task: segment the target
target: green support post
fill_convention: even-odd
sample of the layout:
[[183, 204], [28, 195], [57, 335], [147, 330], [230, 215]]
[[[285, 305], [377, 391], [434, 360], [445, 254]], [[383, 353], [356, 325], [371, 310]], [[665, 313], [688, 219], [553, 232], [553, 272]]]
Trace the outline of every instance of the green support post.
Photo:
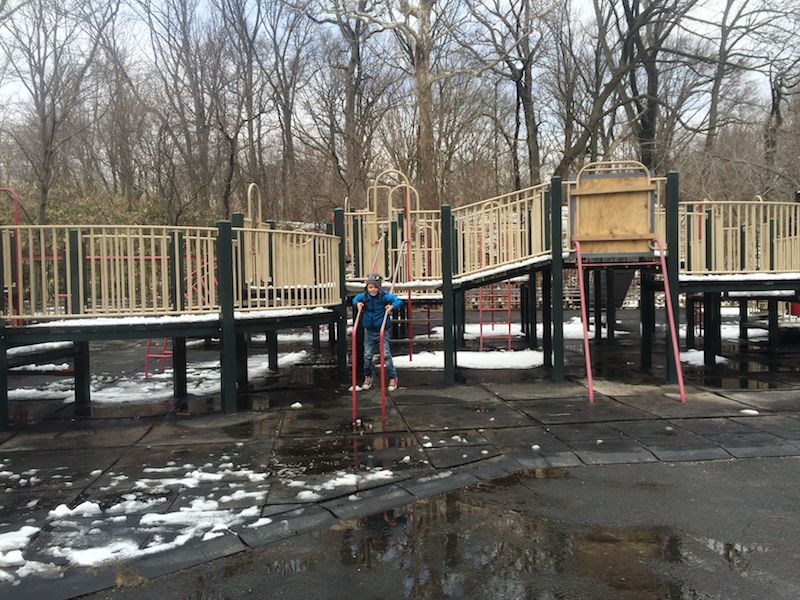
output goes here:
[[536, 290], [536, 277], [537, 271], [531, 267], [529, 274], [528, 299], [528, 318], [527, 318], [529, 333], [529, 349], [536, 349], [538, 346], [538, 335], [537, 324], [538, 320], [536, 299], [537, 295]]
[[641, 332], [640, 357], [640, 368], [644, 371], [649, 370], [652, 366], [652, 351], [654, 312], [652, 273], [647, 269], [643, 268], [640, 272], [641, 283], [640, 284], [640, 298], [639, 302], [640, 310]]
[[703, 308], [704, 330], [703, 334], [704, 354], [704, 362], [705, 366], [714, 366], [716, 363], [716, 356], [719, 351], [720, 323], [720, 294], [717, 292], [707, 292], [703, 294]]
[[607, 340], [609, 343], [613, 343], [615, 336], [616, 314], [614, 276], [614, 272], [611, 268], [605, 270], [606, 278], [606, 300]]
[[602, 342], [602, 282], [601, 278], [602, 272], [598, 269], [594, 269], [593, 274], [593, 291], [595, 332], [594, 341], [597, 342]]
[[[70, 315], [80, 315], [83, 304], [83, 300], [81, 296], [81, 268], [80, 235], [78, 230], [69, 230], [68, 234], [69, 244], [69, 269], [71, 285], [70, 306]], [[20, 285], [19, 281], [16, 285]]]
[[234, 312], [232, 226], [230, 221], [220, 221], [216, 223], [218, 228], [217, 247], [217, 260], [220, 331], [221, 401], [223, 412], [227, 414], [235, 413], [237, 408], [236, 379], [237, 375], [236, 352], [236, 330]]
[[695, 340], [696, 318], [695, 312], [696, 308], [696, 303], [691, 294], [687, 294], [686, 301], [686, 332], [685, 347], [687, 351], [695, 347]]
[[[169, 273], [171, 302], [173, 310], [180, 313], [184, 307], [185, 279], [184, 240], [182, 232], [174, 232], [170, 239], [169, 254]], [[173, 398], [184, 398], [187, 394], [187, 364], [186, 337], [173, 337], [172, 342], [173, 386]]]
[[542, 273], [542, 311], [543, 333], [542, 337], [543, 355], [543, 364], [545, 368], [552, 369], [553, 365], [553, 355], [552, 328], [553, 324], [552, 311], [552, 275], [550, 269], [545, 269]]
[[279, 372], [278, 359], [279, 354], [278, 349], [278, 332], [274, 330], [265, 331], [265, 340], [267, 348], [268, 366], [269, 370], [273, 372]]
[[90, 357], [89, 342], [85, 341], [75, 343], [77, 350], [76, 356], [74, 358], [74, 374], [75, 402], [74, 413], [76, 417], [87, 417], [91, 415], [90, 376]]
[[344, 210], [337, 207], [334, 211], [334, 234], [339, 237], [339, 252], [338, 257], [339, 273], [338, 282], [340, 293], [340, 306], [336, 309], [337, 321], [337, 343], [336, 347], [337, 361], [337, 377], [340, 382], [345, 383], [349, 380], [347, 357], [347, 295], [345, 275], [345, 241]]
[[442, 272], [444, 346], [444, 384], [455, 384], [455, 341], [454, 337], [455, 311], [453, 281], [452, 240], [453, 224], [451, 207], [445, 204], [441, 206], [441, 216]]
[[5, 330], [6, 324], [4, 319], [0, 316], [0, 430], [4, 430], [8, 428], [10, 423], [8, 388], [8, 368], [7, 345]]
[[[237, 388], [237, 402], [238, 408], [244, 410], [250, 408], [248, 400], [245, 394], [248, 388], [248, 355], [247, 338], [243, 332], [236, 332], [235, 336], [237, 372], [236, 376]], [[249, 303], [249, 289], [245, 269], [246, 250], [241, 230], [244, 226], [244, 217], [242, 213], [236, 212], [231, 215], [232, 239], [238, 238], [238, 242], [235, 246], [238, 266], [238, 278], [243, 307], [247, 307]]]
[[[670, 298], [665, 298], [672, 304], [675, 323], [676, 336], [680, 336], [679, 281], [679, 179], [677, 172], [672, 171], [667, 174], [666, 189], [666, 242], [667, 254], [666, 259], [667, 273], [662, 275], [669, 282]], [[667, 382], [673, 384], [678, 382], [677, 371], [679, 365], [675, 364], [672, 348], [672, 340], [670, 328], [666, 327], [666, 356]], [[679, 338], [676, 343], [680, 346]]]
[[362, 273], [363, 266], [362, 265], [362, 254], [361, 250], [363, 233], [361, 225], [361, 221], [360, 217], [354, 217], [353, 222], [353, 255], [354, 274], [355, 278], [359, 278]]
[[739, 336], [740, 340], [747, 341], [748, 339], [748, 314], [747, 312], [748, 302], [745, 298], [744, 300], [739, 300], [738, 307], [739, 305]]
[[778, 313], [778, 301], [774, 299], [769, 299], [767, 303], [768, 307], [768, 350], [772, 352], [779, 350], [779, 336]]
[[456, 293], [454, 296], [455, 329], [455, 343], [457, 348], [465, 348], [465, 295], [462, 293]]
[[562, 177], [552, 177], [550, 189], [551, 241], [552, 305], [552, 321], [553, 331], [552, 335], [553, 355], [552, 375], [555, 382], [563, 382], [565, 378], [564, 371], [564, 338], [563, 331], [564, 311], [563, 300], [562, 213]]

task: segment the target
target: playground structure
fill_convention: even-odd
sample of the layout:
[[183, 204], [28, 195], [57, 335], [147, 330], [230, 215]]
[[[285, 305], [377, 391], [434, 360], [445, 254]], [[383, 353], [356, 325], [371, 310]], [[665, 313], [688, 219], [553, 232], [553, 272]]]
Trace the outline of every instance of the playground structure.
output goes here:
[[[466, 292], [519, 277], [525, 278], [522, 319], [536, 345], [537, 297], [541, 296], [544, 362], [556, 381], [564, 380], [564, 269], [577, 269], [584, 326], [588, 325], [586, 281], [593, 282], [596, 336], [602, 335], [601, 275], [606, 277], [605, 311], [609, 338], [614, 329], [613, 272], [636, 269], [640, 272], [641, 368], [651, 368], [657, 293], [665, 293], [676, 314], [679, 294], [686, 295], [687, 344], [693, 344], [697, 305], [703, 304], [705, 363], [712, 364], [719, 351], [720, 304], [722, 297], [739, 300], [745, 322], [747, 300], [764, 299], [769, 305], [770, 343], [777, 344], [777, 301], [797, 298], [800, 283], [800, 204], [762, 201], [679, 202], [677, 173], [654, 178], [638, 163], [619, 161], [587, 165], [572, 182], [553, 177], [549, 182], [465, 206], [420, 210], [419, 196], [402, 173], [383, 172], [368, 193], [366, 207], [337, 209], [325, 232], [289, 229], [262, 219], [257, 187], [248, 189], [248, 212], [208, 227], [126, 226], [8, 226], [0, 228], [0, 263], [2, 331], [0, 401], [0, 424], [8, 425], [7, 348], [40, 342], [67, 341], [75, 342], [76, 412], [88, 408], [88, 343], [94, 340], [172, 337], [174, 395], [185, 395], [185, 338], [220, 336], [223, 410], [231, 413], [243, 404], [236, 391], [246, 389], [247, 333], [266, 333], [270, 344], [270, 364], [277, 360], [276, 331], [286, 328], [332, 324], [340, 380], [348, 380], [346, 335], [348, 291], [360, 290], [369, 271], [383, 275], [407, 303], [406, 313], [396, 320], [413, 337], [412, 307], [440, 302], [444, 310], [444, 382], [454, 383], [458, 347], [463, 344]], [[669, 381], [679, 382], [677, 323], [666, 339]], [[588, 334], [585, 338], [588, 377], [591, 368]]]

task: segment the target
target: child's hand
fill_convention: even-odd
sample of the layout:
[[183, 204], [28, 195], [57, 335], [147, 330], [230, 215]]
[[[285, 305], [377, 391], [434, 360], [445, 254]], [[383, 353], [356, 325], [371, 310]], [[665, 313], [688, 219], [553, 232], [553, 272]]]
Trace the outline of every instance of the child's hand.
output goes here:
[[364, 303], [362, 302], [358, 302], [357, 305], [358, 310], [363, 310], [364, 306]]
[[392, 305], [386, 305], [385, 309], [386, 313], [391, 314], [393, 309], [392, 310]]

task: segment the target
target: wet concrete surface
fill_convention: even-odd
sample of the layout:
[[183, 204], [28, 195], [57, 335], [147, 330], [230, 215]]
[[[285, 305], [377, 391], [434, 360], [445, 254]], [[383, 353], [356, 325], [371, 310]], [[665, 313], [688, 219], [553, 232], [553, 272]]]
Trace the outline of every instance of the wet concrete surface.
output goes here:
[[[349, 391], [336, 383], [331, 354], [309, 354], [301, 364], [251, 381], [251, 410], [222, 416], [217, 394], [191, 397], [176, 410], [172, 400], [93, 405], [91, 418], [75, 420], [61, 400], [35, 414], [37, 422], [0, 434], [0, 535], [30, 524], [41, 529], [23, 553], [26, 560], [56, 561], [57, 574], [30, 575], [0, 587], [15, 597], [188, 598], [796, 598], [799, 579], [790, 566], [799, 553], [789, 541], [800, 525], [789, 513], [798, 500], [793, 484], [800, 454], [800, 387], [792, 361], [756, 346], [746, 348], [747, 360], [687, 372], [688, 402], [680, 405], [676, 387], [663, 383], [663, 346], [650, 373], [636, 371], [626, 364], [639, 357], [633, 336], [593, 350], [599, 368], [619, 377], [596, 380], [597, 402], [588, 404], [579, 345], [567, 352], [569, 382], [555, 385], [540, 368], [522, 372], [460, 370], [457, 385], [441, 386], [441, 371], [400, 371], [401, 387], [388, 398], [387, 419], [382, 421], [379, 390], [358, 394], [360, 429], [353, 431]], [[121, 540], [144, 549], [155, 544], [174, 545], [164, 552], [90, 568], [72, 566], [52, 555], [53, 546], [91, 547]], [[181, 523], [166, 524], [158, 535], [141, 523], [184, 512], [199, 515], [248, 515], [182, 544]], [[94, 368], [113, 385], [131, 375], [142, 348], [114, 347], [120, 351], [106, 372], [101, 347], [93, 358]], [[47, 513], [62, 502], [71, 508], [85, 501], [97, 503], [102, 514], [60, 522]], [[213, 361], [219, 350], [196, 348], [189, 355], [193, 362]], [[707, 383], [715, 377], [741, 385], [717, 388]]]

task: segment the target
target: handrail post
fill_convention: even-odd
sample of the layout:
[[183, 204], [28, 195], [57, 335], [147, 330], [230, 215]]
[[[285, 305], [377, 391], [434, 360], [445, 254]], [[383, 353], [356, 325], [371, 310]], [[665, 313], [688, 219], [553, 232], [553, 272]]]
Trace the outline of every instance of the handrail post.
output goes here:
[[455, 313], [453, 283], [452, 239], [453, 225], [451, 207], [445, 204], [441, 206], [442, 280], [443, 306], [444, 350], [444, 384], [455, 384], [455, 344], [454, 333]]
[[9, 426], [9, 408], [8, 385], [8, 360], [7, 353], [6, 322], [4, 317], [0, 315], [0, 430], [6, 430]]
[[[667, 281], [669, 295], [666, 299], [671, 305], [674, 316], [675, 335], [679, 338], [680, 324], [679, 292], [679, 177], [677, 172], [671, 171], [667, 174], [666, 189], [666, 266], [667, 272], [662, 275]], [[673, 340], [668, 326], [666, 334], [666, 353], [667, 381], [672, 384], [678, 383], [678, 369], [680, 365], [675, 364], [675, 358], [670, 349], [673, 345], [679, 343], [679, 340]]]
[[233, 289], [232, 233], [230, 220], [217, 221], [218, 233], [216, 249], [217, 253], [218, 285], [220, 332], [220, 344], [221, 406], [224, 413], [229, 414], [235, 413], [237, 408], [236, 387], [236, 377], [237, 373], [236, 356], [235, 323]]
[[80, 240], [80, 234], [78, 230], [70, 229], [68, 233], [69, 247], [69, 269], [71, 285], [70, 304], [70, 315], [80, 315], [83, 302], [81, 295], [81, 263]]
[[334, 211], [334, 233], [339, 239], [338, 262], [338, 281], [340, 304], [336, 309], [337, 333], [337, 344], [336, 348], [337, 362], [337, 376], [339, 381], [344, 383], [348, 380], [347, 359], [347, 327], [346, 323], [347, 309], [347, 293], [345, 275], [345, 243], [344, 210], [337, 207]]
[[555, 382], [564, 382], [564, 371], [563, 300], [563, 270], [562, 211], [562, 178], [557, 176], [551, 178], [550, 200], [551, 230], [551, 269], [552, 317], [553, 331], [552, 335], [553, 357], [552, 375]]

